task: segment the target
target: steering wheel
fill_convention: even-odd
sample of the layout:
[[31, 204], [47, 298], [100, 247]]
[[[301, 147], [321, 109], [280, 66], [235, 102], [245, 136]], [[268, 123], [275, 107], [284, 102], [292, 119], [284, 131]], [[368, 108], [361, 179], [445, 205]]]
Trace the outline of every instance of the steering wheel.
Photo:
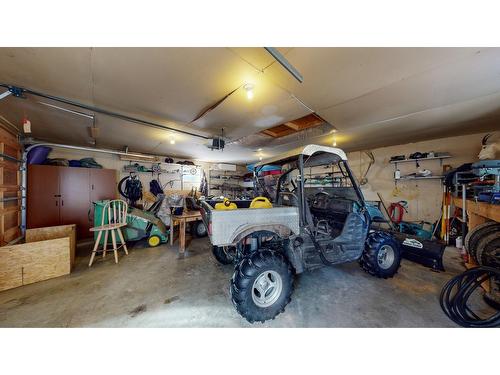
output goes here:
[[359, 210], [361, 207], [360, 203], [357, 200], [341, 196], [334, 194], [332, 195], [325, 191], [320, 191], [314, 195], [313, 202], [316, 202], [321, 196], [325, 196], [329, 198], [338, 199], [352, 202], [355, 207]]
[[[325, 199], [327, 199], [331, 198], [331, 196], [328, 192], [324, 191], [321, 191], [317, 193], [314, 195], [313, 201], [313, 204], [318, 201]], [[323, 197], [325, 198], [322, 198]]]
[[321, 191], [317, 193], [316, 192], [315, 197], [321, 195], [325, 195], [329, 197], [331, 197], [331, 196], [328, 192], [324, 191]]

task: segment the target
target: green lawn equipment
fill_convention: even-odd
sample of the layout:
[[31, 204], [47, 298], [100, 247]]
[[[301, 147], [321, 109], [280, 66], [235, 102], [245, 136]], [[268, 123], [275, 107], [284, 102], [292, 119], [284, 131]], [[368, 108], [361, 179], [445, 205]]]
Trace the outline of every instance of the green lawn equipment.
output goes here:
[[[155, 215], [161, 205], [163, 198], [161, 198], [148, 210], [142, 210], [129, 207], [127, 218], [127, 226], [121, 229], [124, 235], [125, 241], [138, 241], [143, 239], [147, 239], [148, 244], [151, 248], [168, 242], [169, 231], [161, 220]], [[97, 226], [102, 221], [103, 208], [107, 201], [103, 200], [94, 202], [94, 222]], [[101, 243], [102, 245], [105, 239], [101, 239]], [[117, 243], [121, 243], [119, 239]]]
[[387, 212], [391, 221], [390, 223], [391, 229], [387, 230], [399, 243], [401, 247], [403, 257], [414, 262], [422, 264], [435, 270], [444, 271], [442, 258], [446, 246], [443, 242], [434, 238], [435, 224], [423, 221], [419, 222], [413, 222], [403, 221], [404, 214], [407, 210], [408, 202], [404, 201], [400, 201], [391, 204]]
[[409, 222], [403, 221], [398, 224], [398, 228], [399, 232], [417, 236], [418, 237], [429, 240], [432, 238], [434, 230], [434, 224], [427, 222], [423, 221], [419, 222]]

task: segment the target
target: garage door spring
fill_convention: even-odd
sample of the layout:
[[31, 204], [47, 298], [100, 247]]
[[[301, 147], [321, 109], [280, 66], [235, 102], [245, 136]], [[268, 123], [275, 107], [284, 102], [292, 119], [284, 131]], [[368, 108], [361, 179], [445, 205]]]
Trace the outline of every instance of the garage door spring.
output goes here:
[[[477, 296], [476, 289], [481, 288], [481, 284], [490, 282], [491, 287], [496, 287], [500, 281], [500, 270], [489, 267], [476, 267], [468, 270], [452, 278], [443, 288], [440, 295], [440, 305], [445, 314], [453, 321], [457, 324], [464, 327], [493, 327], [500, 326], [500, 310], [498, 310], [498, 304], [491, 296], [492, 292], [484, 294], [484, 299], [490, 307], [489, 310], [493, 309], [497, 312], [488, 314], [481, 308], [476, 309], [475, 313], [468, 302], [472, 295]], [[484, 317], [478, 315], [488, 315], [490, 316]], [[499, 298], [494, 296], [493, 298]]]

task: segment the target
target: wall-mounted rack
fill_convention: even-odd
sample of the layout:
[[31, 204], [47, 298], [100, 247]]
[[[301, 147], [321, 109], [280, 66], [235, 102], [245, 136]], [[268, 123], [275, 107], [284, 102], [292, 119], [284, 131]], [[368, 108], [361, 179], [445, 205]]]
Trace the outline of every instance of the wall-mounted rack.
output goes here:
[[411, 180], [423, 180], [440, 179], [444, 179], [444, 176], [414, 176], [410, 177], [402, 177], [398, 179], [395, 179], [395, 181], [404, 180], [406, 181]]
[[234, 170], [227, 168], [213, 168], [216, 166], [224, 166], [224, 163], [210, 166], [208, 173], [209, 191], [209, 195], [223, 195], [231, 199], [234, 199], [238, 196], [253, 188], [253, 181], [251, 185], [244, 182], [244, 176], [245, 172], [236, 168]]
[[443, 155], [441, 156], [430, 157], [424, 158], [414, 159], [410, 159], [396, 160], [390, 161], [391, 164], [395, 164], [396, 169], [397, 168], [397, 164], [400, 163], [407, 163], [412, 162], [416, 163], [417, 167], [419, 162], [433, 160], [439, 160], [441, 164], [443, 159], [451, 158], [453, 156], [449, 155]]
[[[396, 172], [399, 163], [409, 163], [414, 162], [416, 168], [419, 168], [421, 162], [428, 161], [439, 160], [441, 166], [443, 161], [441, 160], [451, 158], [452, 156], [448, 154], [445, 155], [428, 157], [424, 158], [414, 159], [392, 160], [389, 163], [394, 165], [394, 169]], [[399, 178], [394, 178], [395, 184], [399, 181], [425, 180], [443, 180], [445, 176], [441, 175], [433, 175], [429, 176], [403, 176]]]

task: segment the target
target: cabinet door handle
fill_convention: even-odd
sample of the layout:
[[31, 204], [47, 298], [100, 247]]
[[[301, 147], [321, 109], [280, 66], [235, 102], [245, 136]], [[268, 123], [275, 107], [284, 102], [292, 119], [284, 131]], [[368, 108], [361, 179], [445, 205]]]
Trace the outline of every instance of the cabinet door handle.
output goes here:
[[58, 200], [56, 200], [55, 203], [56, 206], [58, 206]]
[[61, 200], [61, 206], [64, 206], [64, 200]]

